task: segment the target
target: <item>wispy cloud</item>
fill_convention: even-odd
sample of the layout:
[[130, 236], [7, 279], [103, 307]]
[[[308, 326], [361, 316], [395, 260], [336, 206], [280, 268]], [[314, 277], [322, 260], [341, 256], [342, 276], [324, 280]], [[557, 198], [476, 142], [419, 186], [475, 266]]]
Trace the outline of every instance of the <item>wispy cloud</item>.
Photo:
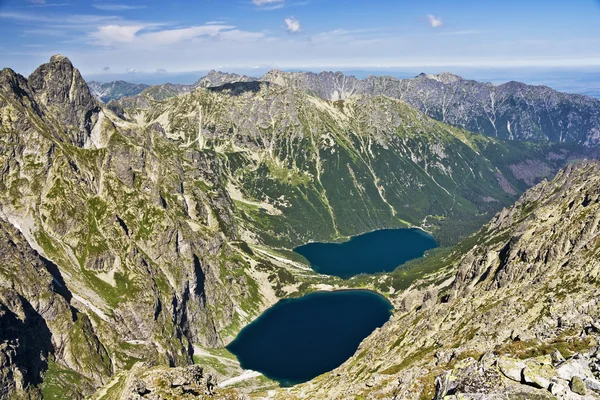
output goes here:
[[98, 44], [105, 45], [113, 45], [119, 43], [128, 43], [134, 40], [138, 32], [146, 27], [143, 25], [131, 25], [125, 26], [113, 25], [99, 26], [97, 31], [91, 33], [91, 36], [96, 39]]
[[262, 10], [274, 10], [278, 9], [283, 8], [285, 4], [285, 0], [252, 0], [252, 3], [257, 6]]
[[72, 4], [70, 3], [45, 3], [45, 0], [44, 2], [34, 3], [28, 5], [27, 7], [33, 8], [42, 7], [62, 7], [69, 6]]
[[291, 33], [295, 33], [299, 32], [301, 28], [300, 21], [293, 17], [289, 17], [284, 20], [285, 22], [287, 31]]
[[439, 32], [439, 35], [446, 35], [450, 36], [457, 35], [468, 35], [483, 34], [488, 33], [491, 31], [481, 30], [463, 30], [459, 31], [451, 31]]
[[431, 27], [433, 28], [437, 28], [443, 26], [443, 22], [442, 19], [431, 14], [430, 13], [427, 17], [427, 20]]
[[203, 25], [172, 29], [157, 29], [156, 25], [153, 26], [141, 24], [117, 25], [111, 25], [99, 26], [95, 31], [90, 33], [90, 37], [94, 39], [93, 43], [102, 46], [114, 46], [122, 44], [128, 44], [134, 47], [147, 48], [151, 48], [155, 46], [168, 45], [199, 39], [220, 40], [247, 41], [257, 40], [262, 38], [266, 35], [261, 32], [255, 32], [238, 30], [234, 25]]
[[[63, 27], [67, 28], [72, 27], [85, 27], [92, 30], [94, 26], [98, 24], [104, 24], [119, 20], [122, 18], [115, 16], [89, 15], [87, 14], [77, 14], [58, 17], [54, 15], [41, 14], [37, 13], [9, 12], [0, 12], [0, 19], [7, 19], [16, 22], [28, 24], [37, 22], [46, 23], [50, 26], [57, 27]], [[40, 27], [36, 23], [35, 27]]]
[[109, 11], [119, 11], [130, 10], [143, 9], [147, 7], [143, 5], [136, 5], [114, 4], [110, 4], [107, 3], [103, 4], [93, 4], [93, 7], [100, 10]]

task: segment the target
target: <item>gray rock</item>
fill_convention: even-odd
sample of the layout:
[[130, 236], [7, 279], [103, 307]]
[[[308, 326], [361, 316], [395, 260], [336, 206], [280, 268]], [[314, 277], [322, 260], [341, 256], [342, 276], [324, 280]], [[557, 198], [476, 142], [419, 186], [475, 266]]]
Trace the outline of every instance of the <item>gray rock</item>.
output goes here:
[[556, 372], [553, 367], [547, 364], [528, 363], [528, 365], [522, 370], [523, 378], [524, 382], [528, 383], [543, 389], [549, 389], [552, 379], [555, 375]]
[[596, 379], [592, 378], [587, 378], [584, 380], [585, 386], [586, 388], [598, 394], [600, 394], [600, 381]]
[[522, 373], [526, 366], [525, 362], [519, 360], [513, 359], [506, 357], [498, 357], [498, 366], [501, 372], [508, 378], [514, 380], [512, 381], [521, 382], [523, 374]]
[[551, 353], [552, 364], [556, 365], [560, 364], [565, 361], [565, 359], [562, 355], [558, 350], [556, 350]]

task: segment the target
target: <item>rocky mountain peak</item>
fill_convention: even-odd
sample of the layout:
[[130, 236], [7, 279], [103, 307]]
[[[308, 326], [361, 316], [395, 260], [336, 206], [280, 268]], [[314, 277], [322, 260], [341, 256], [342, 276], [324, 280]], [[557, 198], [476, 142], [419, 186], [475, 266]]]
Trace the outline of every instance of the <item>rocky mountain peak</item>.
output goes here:
[[229, 83], [243, 82], [247, 82], [256, 81], [256, 78], [249, 77], [245, 75], [240, 75], [233, 73], [227, 73], [214, 70], [210, 70], [208, 74], [197, 81], [193, 86], [198, 87], [211, 87], [220, 86]]
[[464, 81], [464, 78], [452, 73], [448, 72], [444, 72], [437, 74], [429, 74], [423, 73], [419, 74], [416, 78], [427, 79], [437, 81], [444, 84], [448, 84], [457, 82]]
[[38, 102], [49, 109], [56, 118], [71, 130], [70, 138], [75, 145], [83, 147], [91, 132], [93, 126], [97, 120], [100, 109], [95, 99], [92, 95], [84, 79], [68, 58], [61, 55], [53, 55], [49, 62], [38, 67], [28, 78], [29, 85], [33, 91]]

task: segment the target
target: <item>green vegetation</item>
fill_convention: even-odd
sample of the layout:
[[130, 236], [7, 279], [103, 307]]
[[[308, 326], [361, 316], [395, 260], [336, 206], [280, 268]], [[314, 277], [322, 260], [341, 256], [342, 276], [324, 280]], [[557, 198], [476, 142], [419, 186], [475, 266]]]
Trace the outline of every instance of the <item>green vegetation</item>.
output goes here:
[[53, 400], [62, 400], [66, 398], [76, 399], [81, 398], [81, 393], [91, 393], [95, 390], [93, 382], [84, 376], [51, 360], [48, 363], [48, 369], [45, 374], [42, 386], [42, 394], [44, 399]]

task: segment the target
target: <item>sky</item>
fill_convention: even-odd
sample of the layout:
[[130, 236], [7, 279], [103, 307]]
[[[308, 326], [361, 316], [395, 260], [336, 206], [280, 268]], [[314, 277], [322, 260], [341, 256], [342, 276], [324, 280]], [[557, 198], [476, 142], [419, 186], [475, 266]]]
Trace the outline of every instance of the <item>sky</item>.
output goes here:
[[269, 69], [409, 70], [418, 72], [422, 70], [499, 69], [527, 68], [600, 70], [600, 0], [270, 0], [117, 0], [113, 1], [43, 0], [0, 0], [0, 68], [9, 67], [26, 76], [56, 53], [66, 55], [84, 75], [104, 78], [174, 75], [213, 69], [228, 71], [265, 71]]

